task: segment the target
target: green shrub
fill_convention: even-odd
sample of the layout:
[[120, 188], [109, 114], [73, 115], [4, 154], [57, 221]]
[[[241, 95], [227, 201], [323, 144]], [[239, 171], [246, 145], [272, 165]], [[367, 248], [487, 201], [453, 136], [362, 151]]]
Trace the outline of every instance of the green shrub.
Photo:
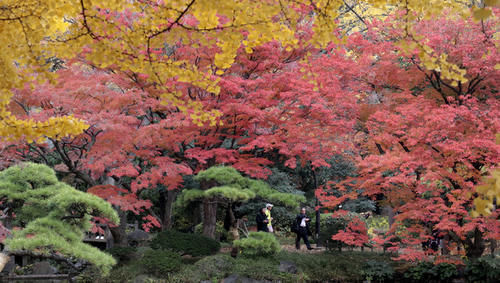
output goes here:
[[160, 276], [164, 276], [169, 273], [174, 272], [179, 270], [181, 266], [181, 259], [180, 255], [174, 252], [166, 250], [149, 250], [144, 253], [143, 257], [140, 262], [146, 271], [150, 274]]
[[[390, 254], [385, 254], [374, 252], [347, 251], [343, 252], [331, 252], [307, 254], [294, 252], [290, 252], [283, 250], [275, 258], [279, 261], [284, 260], [294, 262], [297, 266], [299, 271], [298, 275], [304, 278], [305, 282], [361, 282], [367, 279], [364, 273], [367, 261], [383, 262], [388, 265], [396, 267], [399, 263], [392, 260]], [[389, 269], [390, 267], [385, 266]]]
[[[200, 260], [193, 265], [184, 265], [181, 271], [170, 276], [167, 282], [176, 283], [176, 282], [183, 283], [196, 283], [207, 280], [211, 282], [220, 282], [231, 275], [237, 275], [244, 282], [304, 282], [299, 280], [298, 275], [283, 272], [279, 272], [279, 262], [276, 258], [264, 257], [257, 257], [253, 258], [247, 257], [241, 257], [233, 258], [228, 255], [218, 254], [217, 255], [206, 257]], [[252, 279], [247, 281], [242, 279], [246, 277]]]
[[101, 271], [95, 267], [94, 266], [90, 266], [85, 269], [80, 273], [76, 276], [76, 281], [82, 283], [90, 283], [95, 282], [101, 279]]
[[392, 266], [388, 263], [383, 261], [369, 260], [364, 264], [362, 271], [361, 269], [361, 273], [365, 278], [366, 280], [371, 281], [383, 282], [392, 279], [394, 274], [394, 270]]
[[169, 250], [183, 254], [186, 254], [194, 256], [204, 256], [213, 254], [217, 252], [220, 248], [220, 243], [212, 239], [198, 234], [184, 233], [172, 230], [168, 230], [157, 234], [155, 238], [151, 241], [151, 247], [154, 249], [158, 249]]
[[[319, 238], [317, 242], [322, 245], [326, 247], [330, 250], [336, 250], [342, 247], [347, 246], [340, 241], [335, 241], [331, 239], [333, 234], [337, 234], [339, 230], [345, 229], [349, 221], [350, 217], [342, 218], [333, 218], [331, 215], [333, 214], [321, 214], [320, 219], [320, 229]], [[316, 232], [315, 230], [316, 226], [316, 217], [312, 217], [311, 220], [310, 226], [313, 236]]]
[[216, 276], [223, 276], [227, 274], [232, 268], [234, 264], [234, 259], [228, 255], [224, 254], [219, 254], [213, 256], [204, 258], [200, 260], [194, 264], [195, 270], [200, 273], [205, 275], [208, 278], [212, 278]]
[[280, 263], [275, 257], [238, 257], [236, 260], [231, 274], [237, 274], [240, 276], [250, 278], [255, 280], [251, 282], [300, 282], [297, 277], [297, 275], [279, 271], [279, 267]]
[[465, 269], [465, 276], [468, 282], [497, 282], [498, 278], [500, 278], [500, 257], [485, 256], [474, 260], [468, 261]]
[[[225, 224], [221, 221], [217, 221], [216, 223], [215, 238], [220, 240], [223, 239], [227, 239], [229, 233], [225, 230], [224, 225]], [[201, 235], [203, 232], [203, 222], [201, 222], [194, 227], [194, 233]]]
[[[88, 280], [93, 278], [88, 275], [88, 274], [82, 278], [89, 281], [80, 280], [79, 278], [76, 282], [94, 282], [105, 283], [126, 282], [130, 282], [134, 278], [142, 274], [146, 273], [145, 269], [142, 263], [142, 259], [138, 260], [132, 260], [127, 262], [127, 263], [116, 266], [112, 269], [109, 275], [102, 277], [102, 273], [96, 274], [99, 275], [93, 279], [95, 280]], [[143, 252], [138, 249], [136, 253], [137, 257], [143, 256]], [[147, 250], [151, 250], [149, 247]]]
[[452, 279], [458, 276], [458, 271], [456, 266], [452, 264], [448, 263], [441, 263], [436, 265], [431, 262], [424, 261], [408, 269], [404, 275], [404, 277], [413, 281], [421, 282], [426, 281], [451, 282]]
[[271, 256], [275, 254], [280, 251], [280, 245], [278, 241], [275, 236], [271, 233], [263, 232], [250, 232], [248, 238], [244, 238], [239, 240], [235, 240], [233, 243], [234, 246], [240, 248], [244, 256]]
[[119, 263], [124, 263], [128, 261], [133, 257], [137, 250], [135, 247], [112, 247], [114, 248], [107, 249], [106, 252], [107, 252], [113, 256]]

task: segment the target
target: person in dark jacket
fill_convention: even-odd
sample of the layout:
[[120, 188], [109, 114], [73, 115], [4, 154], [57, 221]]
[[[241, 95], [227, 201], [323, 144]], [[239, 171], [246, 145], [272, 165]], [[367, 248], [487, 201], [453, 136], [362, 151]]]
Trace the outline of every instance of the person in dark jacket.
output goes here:
[[308, 250], [312, 250], [312, 249], [308, 240], [308, 234], [310, 234], [309, 225], [309, 223], [311, 219], [307, 217], [305, 208], [301, 208], [301, 213], [297, 215], [296, 220], [296, 228], [297, 226], [296, 232], [297, 236], [296, 237], [296, 249], [300, 249], [300, 239], [302, 238], [307, 247]]
[[266, 213], [266, 208], [262, 208], [259, 212], [256, 217], [257, 227], [257, 231], [259, 231], [268, 232], [268, 228], [267, 223], [268, 225], [268, 219]]

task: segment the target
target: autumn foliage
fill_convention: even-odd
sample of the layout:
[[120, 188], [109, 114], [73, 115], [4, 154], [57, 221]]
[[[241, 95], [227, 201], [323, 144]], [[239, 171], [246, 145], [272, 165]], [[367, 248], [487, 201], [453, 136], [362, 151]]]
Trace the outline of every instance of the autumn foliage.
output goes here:
[[[489, 169], [496, 167], [500, 159], [500, 147], [495, 142], [495, 134], [500, 131], [500, 107], [497, 92], [499, 76], [498, 66], [499, 62], [492, 23], [476, 23], [472, 20], [442, 20], [438, 21], [421, 21], [414, 27], [418, 34], [426, 37], [425, 42], [433, 47], [436, 53], [465, 68], [467, 83], [455, 82], [445, 79], [439, 71], [427, 69], [414, 53], [398, 53], [401, 47], [386, 41], [381, 43], [381, 37], [373, 33], [371, 38], [361, 37], [357, 38], [359, 61], [369, 57], [373, 64], [369, 69], [373, 75], [358, 78], [371, 84], [371, 92], [364, 98], [355, 141], [355, 145], [360, 150], [358, 177], [346, 181], [339, 190], [343, 192], [341, 196], [323, 194], [324, 204], [335, 207], [348, 198], [353, 198], [353, 187], [359, 195], [368, 196], [395, 209], [395, 222], [387, 236], [388, 241], [396, 235], [400, 240], [395, 246], [401, 253], [400, 258], [420, 258], [425, 255], [421, 252], [420, 244], [430, 238], [433, 231], [438, 231], [440, 237], [446, 238], [448, 245], [452, 242], [464, 245], [468, 257], [477, 257], [484, 251], [486, 239], [499, 239], [498, 210], [482, 217], [470, 216], [474, 209], [475, 188]], [[384, 30], [392, 37], [400, 36], [404, 32], [380, 21], [372, 30]], [[336, 237], [352, 242], [342, 231]]]
[[[145, 231], [169, 225], [175, 197], [189, 194], [186, 185], [196, 175], [221, 165], [233, 168], [241, 178], [267, 179], [274, 167], [290, 172], [301, 167], [327, 168], [330, 157], [341, 155], [356, 164], [354, 178], [314, 185], [322, 208], [343, 212], [340, 206], [349, 200], [369, 198], [379, 207], [389, 207], [396, 215], [388, 233], [371, 239], [363, 220], [357, 217], [331, 238], [358, 247], [371, 242], [398, 252], [401, 259], [419, 259], [427, 256], [420, 245], [436, 233], [446, 241], [445, 253], [463, 247], [468, 257], [478, 257], [483, 253], [486, 241], [499, 239], [498, 211], [493, 205], [494, 196], [498, 197], [498, 165], [500, 161], [500, 145], [495, 142], [495, 135], [500, 132], [499, 66], [497, 9], [492, 1], [485, 1], [485, 6], [469, 8], [456, 1], [361, 1], [364, 8], [359, 14], [344, 1], [226, 1], [215, 7], [208, 1], [79, 1], [79, 5], [52, 0], [36, 1], [20, 10], [11, 0], [0, 8], [0, 38], [14, 42], [14, 33], [25, 34], [25, 41], [10, 47], [0, 47], [0, 64], [6, 72], [0, 81], [0, 167], [6, 167], [21, 161], [32, 161], [49, 165], [66, 181], [109, 202], [125, 220], [128, 215], [140, 220]], [[242, 199], [226, 198], [224, 208], [237, 207]], [[212, 212], [211, 228], [215, 229], [216, 211]], [[354, 29], [347, 13], [358, 20]], [[374, 17], [373, 10], [384, 12]], [[33, 27], [45, 26], [43, 31]]]

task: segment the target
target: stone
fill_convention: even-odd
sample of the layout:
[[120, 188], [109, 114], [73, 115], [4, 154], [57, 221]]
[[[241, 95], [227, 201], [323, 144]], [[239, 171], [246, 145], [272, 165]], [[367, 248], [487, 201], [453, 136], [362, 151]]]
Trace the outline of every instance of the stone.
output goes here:
[[39, 262], [35, 262], [33, 265], [33, 274], [48, 275], [55, 274], [57, 273], [57, 269], [51, 266], [49, 262], [45, 261], [41, 261]]
[[233, 274], [220, 281], [223, 283], [269, 283], [272, 281], [264, 280], [258, 280], [246, 277], [244, 277], [234, 274]]
[[135, 277], [133, 282], [136, 283], [142, 283], [149, 282], [150, 277], [146, 275], [139, 275]]
[[2, 268], [1, 272], [7, 274], [11, 272], [15, 269], [16, 266], [15, 261], [15, 257], [13, 256], [8, 257], [8, 255], [6, 259], [5, 257], [2, 259], [5, 263]]
[[288, 261], [280, 261], [279, 270], [281, 272], [290, 273], [292, 274], [296, 274], [298, 270], [296, 264], [292, 262]]
[[145, 242], [149, 241], [150, 237], [150, 234], [142, 230], [139, 230], [139, 229], [132, 232], [127, 235], [127, 239], [130, 245], [133, 246], [138, 246]]
[[234, 274], [227, 277], [222, 280], [222, 283], [237, 283], [239, 278], [239, 276]]

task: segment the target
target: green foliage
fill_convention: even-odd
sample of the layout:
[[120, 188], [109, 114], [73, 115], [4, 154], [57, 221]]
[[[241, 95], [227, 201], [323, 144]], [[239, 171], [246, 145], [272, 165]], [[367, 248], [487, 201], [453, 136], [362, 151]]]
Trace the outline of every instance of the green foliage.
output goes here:
[[81, 283], [86, 283], [101, 282], [101, 273], [99, 269], [94, 266], [90, 266], [92, 267], [87, 268], [76, 276], [75, 281]]
[[[340, 248], [346, 246], [345, 244], [340, 241], [335, 241], [331, 239], [333, 235], [339, 233], [337, 232], [346, 228], [351, 218], [359, 215], [355, 213], [348, 213], [345, 217], [337, 218], [333, 218], [331, 213], [326, 214], [321, 214], [320, 219], [320, 230], [318, 242], [322, 245], [326, 247], [331, 250]], [[310, 226], [313, 234], [317, 233], [315, 230], [316, 224], [316, 217], [311, 217], [311, 221]]]
[[251, 198], [255, 198], [255, 194], [251, 191], [247, 190], [242, 190], [238, 188], [225, 185], [226, 186], [213, 187], [209, 189], [204, 191], [206, 197], [218, 197], [216, 196], [224, 197], [232, 201], [246, 201]]
[[[227, 239], [229, 233], [226, 229], [225, 231], [224, 225], [222, 221], [218, 221], [217, 220], [215, 229], [216, 228], [215, 232], [216, 236], [215, 238], [218, 239], [225, 238]], [[202, 234], [203, 232], [203, 222], [201, 222], [194, 227], [194, 233], [198, 234]]]
[[180, 270], [181, 264], [181, 259], [180, 255], [174, 252], [167, 250], [149, 250], [144, 253], [142, 260], [140, 260], [141, 264], [149, 274], [160, 276], [164, 276], [170, 273]]
[[[328, 182], [338, 182], [350, 176], [354, 176], [356, 169], [355, 164], [339, 154], [332, 157], [325, 161], [330, 165], [313, 169], [312, 165], [308, 163], [304, 166], [297, 166], [293, 173], [293, 174], [301, 179], [301, 189], [307, 192], [312, 192], [319, 186], [326, 184]], [[297, 165], [301, 165], [299, 161]]]
[[229, 255], [220, 254], [204, 258], [190, 266], [184, 266], [180, 272], [170, 276], [168, 282], [190, 282], [197, 283], [206, 280], [213, 282], [222, 282], [223, 279], [231, 275], [236, 275], [257, 280], [277, 282], [300, 282], [299, 275], [279, 272], [279, 261], [271, 257], [243, 257], [231, 258]]
[[392, 266], [388, 263], [383, 261], [369, 260], [364, 264], [361, 274], [365, 277], [366, 280], [372, 281], [383, 282], [392, 279], [394, 274], [394, 270]]
[[490, 256], [484, 256], [475, 260], [469, 261], [466, 266], [465, 271], [465, 276], [468, 282], [497, 282], [498, 278], [500, 278], [500, 258], [497, 256], [494, 257]]
[[279, 261], [271, 257], [238, 257], [236, 261], [232, 270], [235, 273], [243, 277], [251, 278], [255, 280], [261, 281], [268, 280], [274, 282], [300, 282], [298, 276], [287, 273], [279, 272]]
[[431, 281], [446, 282], [451, 282], [452, 279], [458, 276], [458, 271], [456, 266], [452, 264], [448, 263], [441, 263], [436, 265], [431, 262], [423, 261], [414, 266], [410, 268], [405, 272], [404, 277], [411, 280], [415, 282]]
[[237, 170], [232, 167], [224, 166], [214, 166], [202, 171], [201, 171], [196, 175], [195, 180], [199, 182], [204, 181], [208, 182], [213, 181], [220, 185], [238, 185], [243, 188], [247, 182], [247, 178], [244, 178]]
[[[291, 224], [294, 220], [298, 211], [290, 208], [296, 208], [297, 206], [292, 205], [284, 206], [279, 202], [275, 202], [269, 199], [265, 201], [258, 199], [253, 199], [235, 209], [235, 213], [239, 215], [254, 215], [264, 207], [267, 202], [271, 202], [275, 205], [272, 210], [273, 222], [272, 224], [276, 231], [284, 232], [285, 233], [289, 232]], [[289, 173], [280, 170], [276, 168], [271, 168], [272, 173], [265, 181], [269, 187], [278, 192], [289, 194], [289, 196], [296, 196], [293, 204], [304, 203], [305, 199], [303, 198], [304, 192], [296, 189], [299, 185], [293, 183]], [[255, 221], [255, 217], [249, 217], [248, 225], [251, 226], [256, 225]]]
[[374, 211], [376, 210], [376, 206], [374, 201], [369, 199], [365, 197], [360, 197], [360, 198], [349, 200], [345, 202], [342, 206], [342, 209], [358, 213], [366, 212], [370, 211]]
[[[122, 264], [115, 266], [107, 276], [103, 276], [100, 274], [92, 280], [85, 281], [83, 280], [77, 280], [77, 282], [87, 282], [91, 283], [95, 282], [104, 283], [127, 282], [133, 282], [137, 276], [144, 275], [148, 273], [143, 263], [144, 255], [145, 254], [152, 249], [148, 247], [138, 247], [133, 255], [133, 260], [128, 261]], [[93, 277], [87, 275], [86, 277], [92, 278]], [[163, 275], [159, 275], [158, 277], [163, 277]], [[83, 272], [88, 274], [88, 271]], [[147, 282], [145, 281], [139, 281], [142, 282]]]
[[[196, 283], [206, 280], [213, 282], [220, 282], [232, 274], [257, 280], [276, 282], [361, 282], [366, 279], [365, 268], [372, 268], [376, 274], [387, 274], [391, 272], [380, 270], [366, 262], [383, 262], [382, 266], [387, 270], [398, 267], [399, 263], [391, 260], [391, 255], [387, 254], [364, 252], [320, 253], [308, 254], [284, 251], [280, 251], [273, 257], [248, 257], [240, 256], [233, 258], [226, 254], [218, 254], [201, 259], [193, 264], [183, 265], [180, 271], [175, 273], [157, 277], [167, 279], [167, 282], [191, 282]], [[112, 272], [116, 282], [125, 282], [139, 274], [143, 274], [142, 270], [136, 270], [135, 263], [131, 261], [128, 265], [133, 272], [120, 267]], [[293, 262], [298, 268], [298, 274], [279, 272], [279, 266], [281, 261]], [[396, 273], [392, 280], [400, 279]]]
[[203, 190], [193, 189], [185, 189], [177, 196], [176, 203], [175, 201], [176, 206], [185, 206], [194, 201], [199, 200], [205, 197], [205, 195]]
[[[204, 278], [213, 278], [219, 276], [223, 276], [229, 273], [233, 267], [235, 263], [235, 259], [226, 254], [220, 254], [213, 256], [204, 258], [195, 263], [194, 266], [197, 273], [203, 274], [207, 277]], [[225, 278], [221, 277], [220, 279]]]
[[361, 282], [365, 280], [364, 268], [367, 267], [366, 262], [370, 261], [379, 262], [383, 262], [390, 265], [398, 264], [391, 259], [391, 255], [371, 252], [332, 252], [308, 254], [282, 251], [275, 257], [279, 260], [283, 260], [290, 261], [295, 263], [306, 282]]
[[289, 207], [295, 207], [305, 200], [303, 196], [294, 194], [284, 193], [274, 190], [265, 182], [244, 177], [235, 169], [231, 167], [221, 166], [214, 166], [197, 174], [194, 179], [197, 181], [213, 182], [214, 186], [205, 190], [195, 189], [191, 189], [183, 190], [176, 200], [177, 205], [185, 206], [191, 202], [205, 198], [216, 199], [224, 199], [227, 201], [234, 201], [245, 202], [251, 199], [258, 198], [273, 202], [282, 204]]
[[91, 226], [90, 219], [94, 216], [104, 217], [115, 223], [119, 223], [118, 215], [109, 203], [96, 196], [78, 191], [63, 182], [59, 182], [53, 170], [44, 165], [29, 163], [17, 165], [0, 172], [0, 197], [5, 198], [3, 205], [8, 205], [16, 216], [14, 224], [24, 229], [13, 232], [12, 238], [6, 239], [5, 244], [10, 251], [27, 250], [49, 257], [54, 254], [86, 261], [100, 268], [102, 272], [107, 273], [116, 262], [111, 256], [93, 247], [82, 242], [85, 233]]
[[251, 257], [258, 256], [272, 256], [280, 251], [280, 245], [278, 241], [275, 236], [271, 233], [263, 232], [250, 232], [248, 238], [245, 238], [238, 240], [233, 241], [233, 245], [241, 250], [243, 255]]
[[294, 183], [289, 173], [282, 171], [276, 168], [271, 168], [271, 173], [265, 181], [269, 186], [280, 192], [293, 194], [304, 195], [304, 192], [295, 188], [300, 187], [300, 185]]
[[158, 233], [154, 238], [151, 243], [151, 248], [156, 249], [169, 250], [183, 254], [186, 254], [194, 256], [204, 256], [213, 254], [217, 252], [220, 248], [220, 243], [210, 238], [198, 234], [184, 233], [172, 230], [162, 232]]
[[129, 261], [133, 258], [135, 253], [137, 252], [137, 248], [133, 247], [122, 247], [116, 246], [118, 247], [114, 247], [107, 250], [105, 251], [107, 252], [113, 256], [119, 263], [125, 263]]

